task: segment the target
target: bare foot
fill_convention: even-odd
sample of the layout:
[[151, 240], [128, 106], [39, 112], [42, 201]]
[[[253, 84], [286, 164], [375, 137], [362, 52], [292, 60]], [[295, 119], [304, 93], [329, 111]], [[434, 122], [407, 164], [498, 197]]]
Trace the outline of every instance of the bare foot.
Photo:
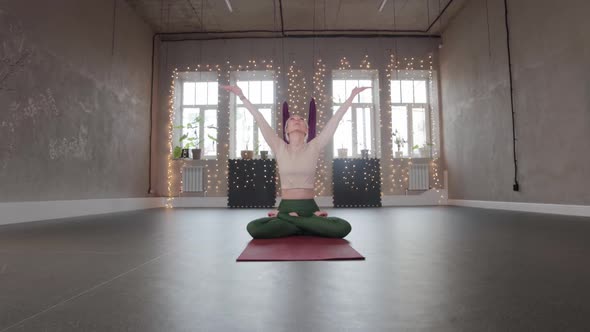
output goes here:
[[278, 210], [272, 210], [274, 211], [269, 211], [267, 215], [269, 216], [267, 217], [276, 217], [278, 214]]
[[295, 212], [290, 212], [289, 215], [292, 216], [300, 216]]
[[317, 216], [323, 217], [327, 217], [328, 215], [329, 214], [325, 211], [317, 211], [313, 213]]

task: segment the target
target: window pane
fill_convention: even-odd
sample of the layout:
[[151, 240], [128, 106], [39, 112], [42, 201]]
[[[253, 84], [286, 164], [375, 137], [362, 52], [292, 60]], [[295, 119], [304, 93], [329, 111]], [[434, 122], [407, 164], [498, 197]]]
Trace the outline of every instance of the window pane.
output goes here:
[[195, 140], [198, 136], [199, 130], [198, 126], [198, 122], [195, 124], [195, 120], [199, 115], [199, 108], [184, 108], [182, 115], [182, 124], [183, 128], [182, 131], [182, 135], [187, 135], [187, 136], [182, 143], [182, 148], [196, 148], [189, 144]]
[[207, 105], [217, 105], [218, 103], [218, 83], [216, 82], [208, 82], [208, 85], [207, 90], [208, 94]]
[[392, 136], [393, 146], [393, 151], [402, 151], [404, 156], [408, 155], [407, 143], [402, 143], [400, 142], [399, 146], [395, 143], [396, 139], [403, 140], [407, 141], [408, 137], [407, 132], [407, 108], [404, 106], [392, 106], [392, 133], [398, 133], [397, 137]]
[[403, 80], [401, 83], [402, 98], [402, 102], [405, 103], [412, 103], [414, 102], [413, 93], [413, 81], [407, 80]]
[[[413, 143], [415, 146], [422, 147], [426, 142], [426, 114], [424, 108], [412, 108], [412, 117]], [[414, 149], [412, 154], [418, 154], [420, 150]]]
[[356, 108], [357, 126], [357, 144], [358, 142], [357, 150], [357, 154], [360, 155], [362, 149], [366, 149], [371, 150], [371, 135], [370, 108]]
[[[338, 157], [338, 149], [342, 148], [346, 148], [348, 149], [347, 153], [349, 157], [352, 155], [353, 148], [352, 143], [352, 119], [351, 112], [347, 112], [343, 118], [340, 122], [335, 133], [334, 138], [334, 157]], [[339, 107], [333, 107], [333, 114], [337, 111]]]
[[[361, 103], [371, 103], [373, 102], [372, 97], [372, 93], [373, 93], [372, 89], [368, 89], [360, 93], [359, 97]], [[359, 87], [372, 87], [372, 81], [370, 80], [359, 80]]]
[[[345, 101], [351, 94], [354, 88], [359, 86], [358, 80], [346, 80], [346, 90], [344, 98]], [[353, 99], [353, 103], [357, 103], [359, 99], [358, 95]]]
[[[216, 143], [217, 135], [217, 109], [205, 109], [204, 127], [205, 126], [204, 130], [205, 136], [204, 135], [203, 150], [204, 148], [203, 155], [206, 156], [216, 156], [217, 152], [217, 141]], [[209, 138], [213, 137], [214, 139]]]
[[414, 81], [414, 91], [415, 103], [425, 103], [427, 102], [426, 93], [426, 81], [422, 80], [418, 80], [420, 81]]
[[248, 150], [253, 150], [253, 117], [246, 108], [241, 107], [237, 109], [236, 116], [236, 156], [240, 156], [240, 151], [250, 149]]
[[399, 80], [392, 80], [391, 83], [391, 99], [392, 103], [401, 103], [401, 85]]
[[[244, 96], [248, 97], [249, 96], [248, 81], [237, 81], [236, 83], [238, 87], [240, 87]], [[237, 104], [242, 104], [242, 102], [239, 97], [238, 99], [236, 96], [236, 100]]]
[[[372, 150], [372, 143], [371, 145], [372, 139], [372, 130], [371, 123], [372, 113], [371, 108], [365, 108], [364, 113], [364, 122], [367, 126], [365, 130], [365, 145], [366, 149], [371, 150]], [[371, 153], [371, 151], [368, 152]]]
[[346, 100], [346, 96], [345, 81], [343, 80], [334, 80], [332, 85], [333, 95], [333, 101], [336, 103], [342, 103]]
[[273, 104], [274, 102], [274, 82], [272, 81], [262, 81], [261, 85], [262, 93], [262, 98], [261, 102], [264, 104]]
[[205, 82], [196, 82], [196, 105], [206, 105], [207, 103], [207, 83]]
[[250, 81], [249, 84], [249, 92], [248, 99], [254, 104], [259, 104], [261, 101], [261, 82], [259, 81]]
[[182, 95], [183, 93], [183, 105], [194, 105], [195, 103], [195, 83], [193, 82], [185, 82], [184, 81]]
[[[258, 135], [259, 151], [270, 151], [270, 147], [269, 146], [263, 137], [261, 132], [259, 128], [258, 131]], [[271, 109], [261, 109], [258, 111], [260, 111], [264, 118], [267, 122], [272, 127], [271, 113]]]

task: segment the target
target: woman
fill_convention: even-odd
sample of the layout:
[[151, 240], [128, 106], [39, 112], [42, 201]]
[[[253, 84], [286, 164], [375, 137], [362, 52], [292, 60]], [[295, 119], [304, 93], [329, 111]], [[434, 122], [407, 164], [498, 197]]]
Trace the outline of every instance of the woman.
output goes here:
[[277, 135], [266, 121], [263, 116], [245, 97], [238, 86], [223, 86], [222, 88], [234, 94], [241, 99], [245, 107], [249, 110], [257, 124], [265, 140], [275, 155], [278, 165], [281, 182], [281, 201], [277, 211], [269, 212], [268, 217], [257, 219], [248, 224], [247, 229], [253, 238], [272, 238], [296, 235], [312, 235], [326, 237], [343, 238], [350, 232], [351, 226], [347, 221], [336, 217], [328, 217], [326, 212], [320, 211], [314, 200], [314, 181], [317, 162], [320, 153], [332, 138], [340, 121], [343, 117], [357, 95], [368, 87], [354, 88], [351, 95], [332, 117], [318, 136], [307, 142], [308, 128], [303, 118], [299, 116], [292, 116], [285, 122], [285, 134], [287, 143]]

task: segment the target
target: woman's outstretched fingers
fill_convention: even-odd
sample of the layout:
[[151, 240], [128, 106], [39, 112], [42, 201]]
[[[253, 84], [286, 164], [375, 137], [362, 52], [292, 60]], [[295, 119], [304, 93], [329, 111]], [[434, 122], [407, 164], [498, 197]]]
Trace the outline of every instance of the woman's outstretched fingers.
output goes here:
[[358, 94], [363, 91], [367, 89], [369, 89], [372, 87], [356, 87], [352, 90], [352, 94]]
[[317, 216], [323, 217], [327, 217], [328, 215], [329, 214], [325, 211], [317, 211], [313, 213]]
[[225, 90], [229, 92], [233, 93], [237, 95], [241, 95], [242, 93], [242, 91], [240, 87], [236, 86], [228, 86], [222, 85], [221, 87]]
[[272, 210], [274, 211], [269, 211], [267, 215], [269, 216], [267, 217], [275, 217], [277, 216], [279, 211], [277, 210]]

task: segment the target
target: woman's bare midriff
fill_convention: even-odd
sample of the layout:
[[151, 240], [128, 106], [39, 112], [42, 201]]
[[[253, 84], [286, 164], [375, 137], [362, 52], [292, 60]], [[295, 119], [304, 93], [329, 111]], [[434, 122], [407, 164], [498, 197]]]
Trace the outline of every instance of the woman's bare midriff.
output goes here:
[[314, 189], [307, 189], [298, 188], [294, 189], [282, 189], [281, 194], [281, 198], [284, 199], [312, 199], [316, 196], [315, 195]]

